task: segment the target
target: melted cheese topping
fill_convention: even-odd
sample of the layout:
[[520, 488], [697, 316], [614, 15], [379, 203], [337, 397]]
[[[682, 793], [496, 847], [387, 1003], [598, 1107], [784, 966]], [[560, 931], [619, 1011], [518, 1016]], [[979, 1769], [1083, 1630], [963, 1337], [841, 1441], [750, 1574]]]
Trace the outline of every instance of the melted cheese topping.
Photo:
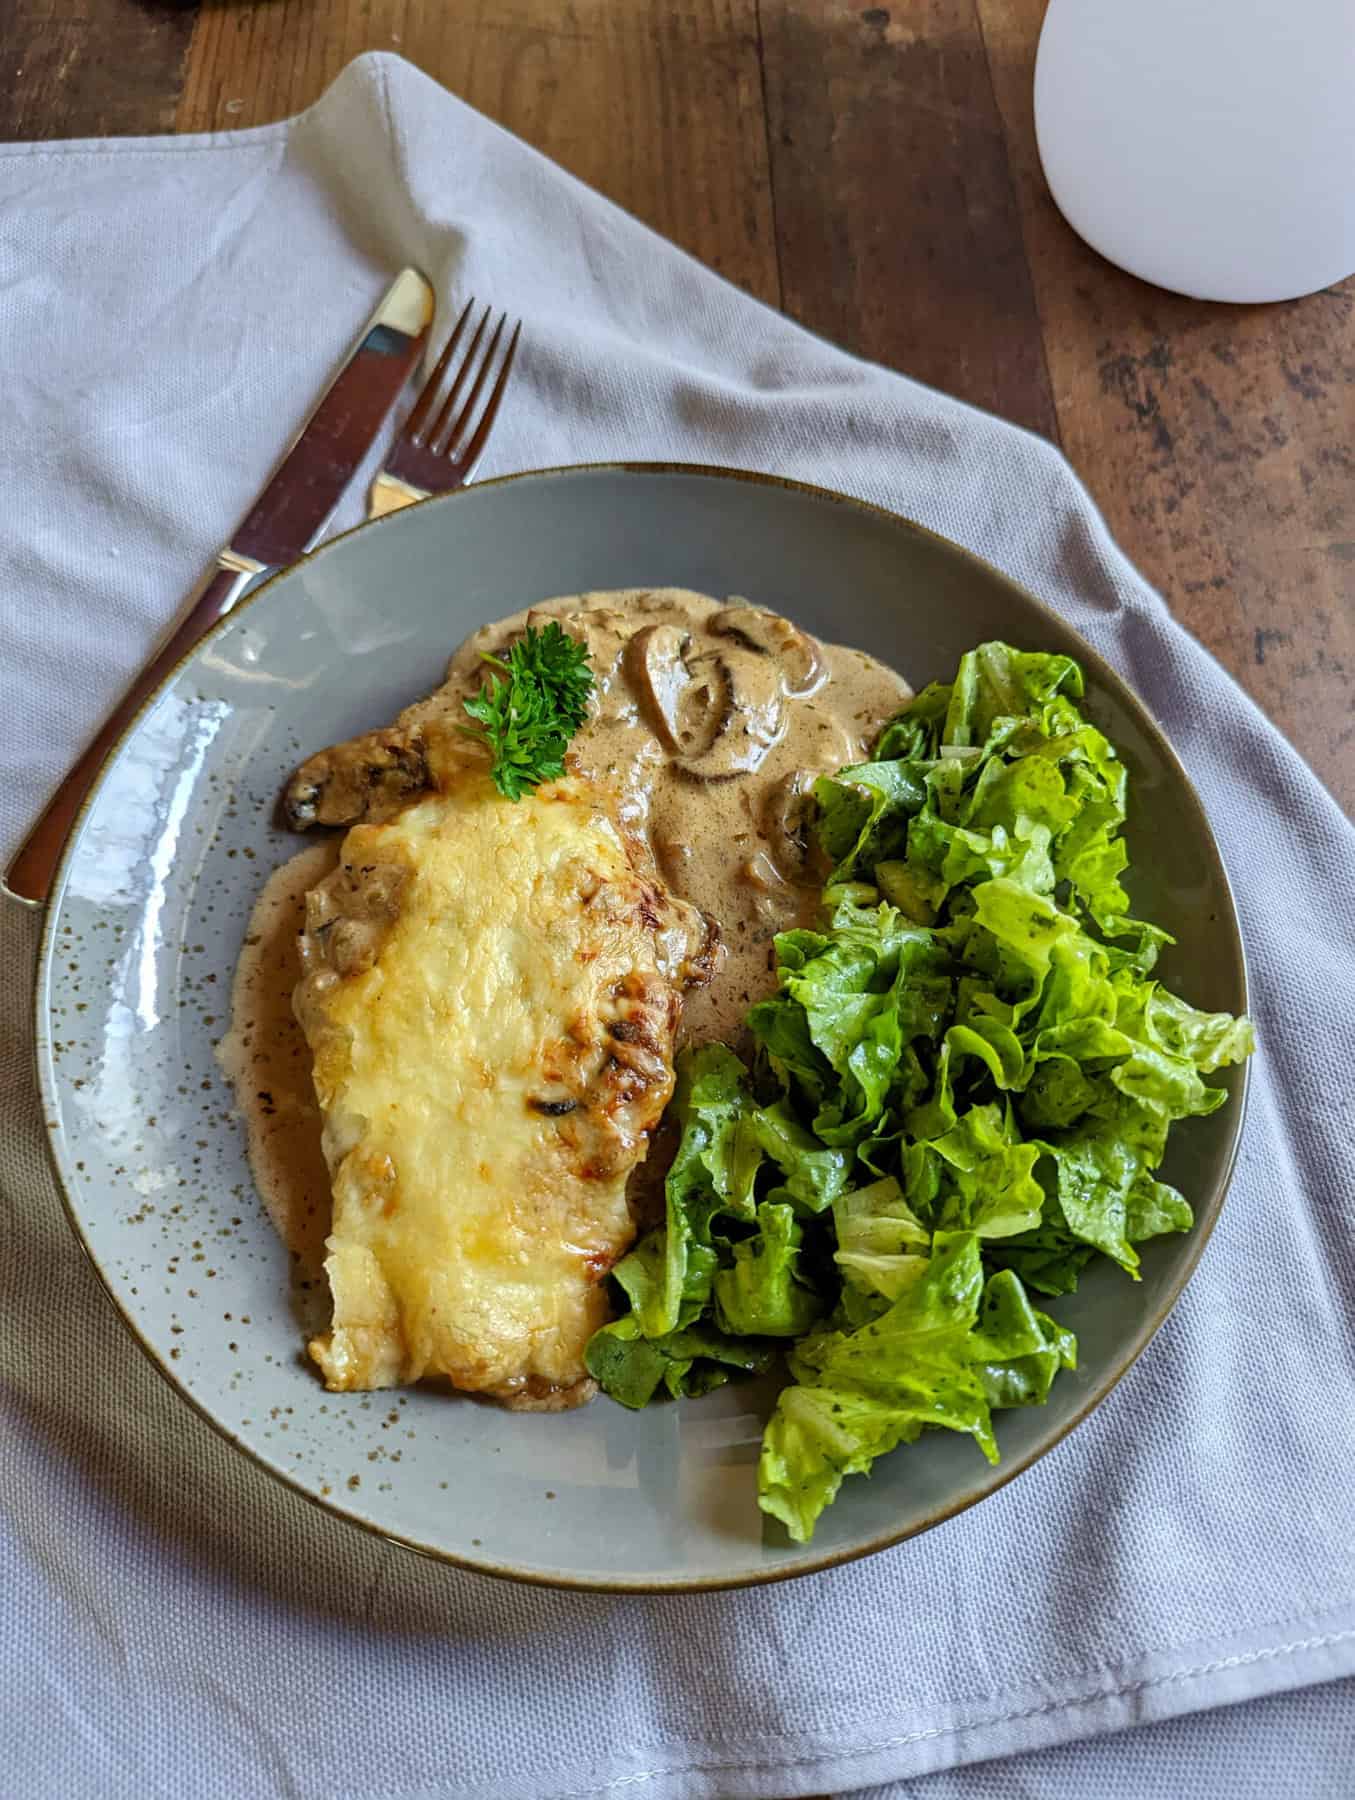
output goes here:
[[626, 845], [589, 783], [566, 781], [509, 805], [482, 774], [471, 773], [384, 823], [356, 826], [347, 836], [338, 872], [310, 895], [297, 1012], [311, 1044], [335, 1204], [326, 1268], [335, 1301], [333, 1330], [309, 1346], [331, 1389], [385, 1387], [441, 1373], [456, 1385], [520, 1403], [559, 1404], [587, 1396], [583, 1346], [609, 1315], [602, 1277], [635, 1236], [625, 1184], [672, 1089], [672, 1038], [680, 1012], [678, 963], [692, 950], [692, 919], [634, 866]]

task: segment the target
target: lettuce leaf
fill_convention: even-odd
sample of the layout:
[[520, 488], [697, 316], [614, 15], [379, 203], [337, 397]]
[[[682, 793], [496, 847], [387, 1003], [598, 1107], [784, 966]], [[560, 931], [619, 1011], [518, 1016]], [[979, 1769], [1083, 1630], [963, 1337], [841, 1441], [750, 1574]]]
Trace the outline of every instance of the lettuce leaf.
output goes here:
[[761, 1152], [747, 1130], [753, 1110], [742, 1062], [722, 1045], [708, 1045], [680, 1060], [673, 1104], [683, 1123], [682, 1137], [665, 1183], [666, 1223], [621, 1260], [613, 1269], [646, 1338], [662, 1338], [697, 1318], [709, 1302], [718, 1258], [712, 1239], [713, 1220], [722, 1213], [753, 1217], [752, 1183]]
[[807, 1337], [791, 1361], [796, 1384], [783, 1391], [764, 1436], [759, 1468], [759, 1500], [763, 1510], [783, 1521], [796, 1541], [806, 1541], [821, 1510], [833, 1500], [845, 1475], [867, 1472], [874, 1459], [932, 1424], [970, 1433], [990, 1460], [997, 1460], [989, 1409], [982, 1383], [969, 1365], [968, 1342], [978, 1315], [983, 1280], [977, 1238], [961, 1234], [938, 1241], [923, 1277], [908, 1286], [884, 1314], [855, 1331], [822, 1331]]
[[824, 1309], [819, 1294], [802, 1278], [798, 1262], [803, 1230], [789, 1205], [769, 1201], [758, 1206], [756, 1234], [734, 1243], [732, 1265], [718, 1270], [714, 1278], [715, 1319], [722, 1330], [733, 1336], [799, 1337], [805, 1333]]
[[1059, 693], [1078, 698], [1083, 694], [1083, 679], [1077, 663], [1066, 655], [1023, 652], [995, 640], [980, 646], [961, 659], [944, 719], [943, 740], [947, 745], [984, 745], [1000, 721], [1040, 714]]
[[1069, 1294], [1097, 1256], [1137, 1279], [1143, 1242], [1193, 1225], [1189, 1200], [1157, 1177], [1172, 1125], [1222, 1106], [1227, 1092], [1209, 1078], [1253, 1051], [1250, 1022], [1199, 1010], [1164, 988], [1151, 972], [1168, 933], [1131, 915], [1124, 836], [1130, 781], [1112, 745], [1081, 710], [1082, 674], [1072, 659], [986, 643], [963, 659], [953, 682], [929, 686], [881, 733], [872, 759], [815, 782], [820, 844], [833, 865], [817, 924], [776, 938], [777, 990], [746, 1017], [757, 1055], [751, 1070], [721, 1045], [683, 1055], [671, 1110], [682, 1137], [666, 1183], [666, 1220], [615, 1267], [617, 1291], [631, 1309], [592, 1339], [589, 1369], [625, 1405], [697, 1393], [788, 1346], [792, 1378], [767, 1429], [760, 1468], [760, 1504], [802, 1540], [847, 1477], [932, 1426], [963, 1432], [994, 1459], [993, 1409], [1044, 1403], [1060, 1370], [1076, 1366], [1073, 1336], [1029, 1296]]
[[884, 1313], [854, 1330], [815, 1330], [790, 1358], [796, 1384], [784, 1390], [765, 1433], [759, 1469], [760, 1505], [783, 1522], [796, 1542], [809, 1539], [819, 1513], [834, 1499], [845, 1475], [866, 1473], [877, 1456], [917, 1437], [928, 1425], [966, 1433], [992, 1463], [999, 1459], [990, 1416], [994, 1407], [1042, 1403], [1059, 1368], [1074, 1366], [1073, 1336], [1031, 1305], [1015, 1275], [1005, 1270], [984, 1281], [979, 1241], [972, 1233], [935, 1234], [928, 1266]]
[[814, 1103], [813, 1131], [825, 1145], [849, 1149], [862, 1141], [882, 1117], [888, 1093], [914, 1071], [908, 1053], [915, 1040], [933, 1040], [942, 1030], [953, 1000], [947, 953], [935, 933], [907, 922], [893, 907], [842, 901], [833, 913], [828, 933], [797, 931], [780, 935], [775, 943], [782, 990], [775, 1000], [752, 1007], [748, 1024], [791, 1094]]
[[1037, 1226], [1042, 1216], [1046, 1195], [1033, 1173], [1041, 1153], [1040, 1144], [1019, 1142], [1009, 1113], [994, 1103], [969, 1108], [949, 1131], [934, 1140], [931, 1147], [942, 1163], [940, 1192], [932, 1210], [938, 1229], [971, 1231], [983, 1239], [1011, 1237]]
[[925, 1272], [930, 1254], [931, 1232], [909, 1206], [898, 1180], [889, 1176], [841, 1196], [834, 1202], [833, 1215], [837, 1246], [833, 1256], [846, 1284], [864, 1294], [878, 1295], [891, 1302], [899, 1298], [905, 1288]]
[[833, 882], [848, 881], [862, 864], [873, 865], [888, 854], [892, 845], [901, 844], [908, 819], [922, 807], [926, 794], [924, 775], [909, 761], [879, 761], [841, 770], [833, 777], [822, 777], [814, 783], [814, 795], [819, 807], [819, 834], [821, 845], [834, 864]]
[[990, 1408], [1045, 1404], [1056, 1374], [1063, 1368], [1076, 1368], [1076, 1340], [1072, 1332], [1033, 1307], [1018, 1277], [1011, 1270], [1000, 1270], [987, 1280], [979, 1317], [969, 1346], [975, 1369]]
[[632, 1312], [599, 1329], [589, 1341], [584, 1359], [589, 1372], [610, 1396], [631, 1409], [642, 1409], [662, 1387], [673, 1398], [694, 1397], [726, 1382], [733, 1373], [764, 1373], [771, 1364], [771, 1347], [729, 1336], [702, 1322], [655, 1338], [644, 1336], [638, 1316]]

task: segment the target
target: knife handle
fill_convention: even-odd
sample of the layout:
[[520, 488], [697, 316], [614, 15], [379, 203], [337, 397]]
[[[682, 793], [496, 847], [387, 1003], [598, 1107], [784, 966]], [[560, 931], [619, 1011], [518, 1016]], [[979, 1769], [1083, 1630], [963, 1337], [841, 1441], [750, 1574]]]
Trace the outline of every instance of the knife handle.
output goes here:
[[125, 695], [61, 783], [4, 874], [3, 891], [25, 904], [40, 905], [46, 901], [67, 840], [108, 755], [148, 698], [212, 626], [227, 613], [262, 571], [227, 566], [224, 562], [216, 567], [196, 594], [193, 605], [137, 676]]

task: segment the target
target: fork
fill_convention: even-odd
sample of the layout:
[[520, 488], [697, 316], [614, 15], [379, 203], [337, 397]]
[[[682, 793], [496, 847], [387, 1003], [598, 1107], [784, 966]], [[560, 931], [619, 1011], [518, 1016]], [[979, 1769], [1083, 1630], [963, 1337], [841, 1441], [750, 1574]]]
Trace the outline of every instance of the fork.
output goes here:
[[[368, 518], [380, 517], [424, 499], [465, 486], [482, 455], [511, 374], [522, 327], [516, 320], [482, 411], [480, 398], [493, 369], [508, 317], [502, 312], [482, 354], [480, 348], [492, 314], [487, 305], [457, 366], [448, 391], [439, 404], [439, 396], [477, 305], [473, 297], [465, 306], [372, 487], [368, 507]], [[460, 399], [468, 381], [472, 383], [463, 403]]]

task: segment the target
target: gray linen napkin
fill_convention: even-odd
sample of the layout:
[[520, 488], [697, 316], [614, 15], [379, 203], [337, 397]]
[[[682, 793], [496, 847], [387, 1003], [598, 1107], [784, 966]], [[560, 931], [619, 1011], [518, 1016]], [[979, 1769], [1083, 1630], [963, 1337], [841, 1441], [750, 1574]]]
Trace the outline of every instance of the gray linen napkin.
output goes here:
[[[486, 472], [581, 460], [685, 457], [820, 480], [906, 513], [974, 548], [1059, 607], [1147, 698], [1200, 784], [1239, 892], [1262, 1045], [1234, 1191], [1192, 1287], [1143, 1360], [1095, 1417], [1017, 1483], [922, 1539], [854, 1566], [767, 1591], [661, 1599], [552, 1595], [435, 1567], [314, 1512], [234, 1454], [154, 1377], [105, 1302], [65, 1226], [43, 1159], [26, 1017], [35, 922], [11, 908], [0, 921], [0, 1182], [7, 1251], [0, 1259], [0, 1593], [6, 1705], [0, 1718], [0, 1792], [26, 1795], [379, 1796], [789, 1795], [903, 1782], [892, 1794], [928, 1793], [927, 1773], [1332, 1679], [1355, 1670], [1355, 1544], [1352, 1539], [1355, 1062], [1351, 829], [1308, 770], [1127, 565], [1071, 472], [1050, 446], [817, 341], [735, 292], [394, 58], [354, 63], [317, 108], [290, 124], [218, 138], [11, 147], [0, 152], [0, 349], [4, 364], [0, 851], [8, 848], [234, 520], [391, 270], [415, 261], [450, 295], [481, 294], [524, 314], [529, 349]], [[937, 1792], [1027, 1793], [1021, 1762]]]

